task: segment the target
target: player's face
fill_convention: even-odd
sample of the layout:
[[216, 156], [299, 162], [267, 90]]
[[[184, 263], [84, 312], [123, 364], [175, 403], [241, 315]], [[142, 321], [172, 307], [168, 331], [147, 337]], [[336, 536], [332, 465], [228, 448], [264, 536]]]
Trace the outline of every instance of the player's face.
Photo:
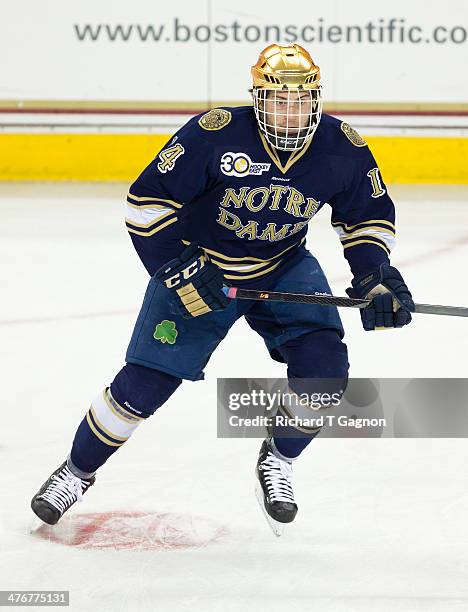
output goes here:
[[311, 139], [321, 118], [322, 104], [321, 88], [307, 89], [269, 89], [260, 87], [253, 89], [253, 99], [255, 115], [261, 131], [271, 145], [278, 149], [291, 151], [301, 149], [307, 141]]
[[281, 91], [270, 90], [267, 94], [265, 104], [266, 123], [270, 126], [274, 126], [279, 136], [291, 135], [296, 136], [300, 130], [307, 128], [309, 125], [312, 108], [312, 104], [309, 92], [301, 92], [297, 90]]

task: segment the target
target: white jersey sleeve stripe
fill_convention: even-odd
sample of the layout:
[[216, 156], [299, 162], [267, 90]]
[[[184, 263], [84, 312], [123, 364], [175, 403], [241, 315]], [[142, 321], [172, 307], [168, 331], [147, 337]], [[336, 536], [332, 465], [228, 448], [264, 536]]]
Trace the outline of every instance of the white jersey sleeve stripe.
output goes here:
[[141, 209], [132, 207], [127, 204], [125, 214], [126, 221], [139, 227], [148, 227], [154, 223], [154, 222], [166, 217], [170, 214], [176, 212], [171, 208], [162, 207], [148, 208], [150, 207]]

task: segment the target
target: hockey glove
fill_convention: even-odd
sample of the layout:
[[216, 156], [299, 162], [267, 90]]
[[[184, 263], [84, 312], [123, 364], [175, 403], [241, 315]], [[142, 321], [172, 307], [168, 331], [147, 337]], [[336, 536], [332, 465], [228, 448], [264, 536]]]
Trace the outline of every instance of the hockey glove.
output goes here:
[[222, 293], [222, 288], [226, 283], [224, 277], [220, 269], [210, 261], [208, 255], [199, 247], [193, 244], [183, 251], [180, 255], [163, 266], [155, 273], [154, 278], [165, 284], [167, 288], [172, 290], [176, 299], [176, 312], [186, 318], [199, 316], [214, 311], [224, 309], [231, 301]]
[[352, 288], [348, 288], [346, 292], [351, 298], [368, 299], [372, 300], [371, 304], [360, 310], [363, 327], [366, 331], [396, 327], [402, 327], [410, 323], [412, 319], [410, 312], [414, 310], [414, 303], [410, 292], [398, 270], [390, 265], [384, 263], [374, 272], [352, 279]]

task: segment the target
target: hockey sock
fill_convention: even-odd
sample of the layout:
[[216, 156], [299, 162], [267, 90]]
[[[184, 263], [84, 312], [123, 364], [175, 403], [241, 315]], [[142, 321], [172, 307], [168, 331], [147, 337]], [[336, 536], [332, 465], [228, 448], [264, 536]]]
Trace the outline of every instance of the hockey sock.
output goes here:
[[298, 437], [299, 432], [292, 427], [282, 426], [275, 426], [273, 429], [273, 440], [275, 448], [286, 458], [293, 459], [299, 456], [302, 452], [315, 437], [318, 432], [309, 435], [303, 434]]
[[146, 419], [133, 413], [131, 408], [123, 407], [114, 400], [109, 389], [105, 389], [92, 403], [90, 408], [78, 428], [74, 439], [69, 459], [72, 465], [80, 471], [88, 474], [93, 473], [106, 462], [109, 457], [128, 439], [139, 424]]

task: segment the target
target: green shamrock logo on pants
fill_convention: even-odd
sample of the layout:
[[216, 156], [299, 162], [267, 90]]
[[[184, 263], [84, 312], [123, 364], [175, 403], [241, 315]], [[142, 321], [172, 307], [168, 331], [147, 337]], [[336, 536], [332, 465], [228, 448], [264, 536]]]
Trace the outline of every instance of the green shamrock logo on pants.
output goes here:
[[155, 331], [153, 335], [154, 339], [159, 340], [163, 343], [175, 344], [178, 333], [176, 326], [174, 321], [164, 320], [156, 326]]

